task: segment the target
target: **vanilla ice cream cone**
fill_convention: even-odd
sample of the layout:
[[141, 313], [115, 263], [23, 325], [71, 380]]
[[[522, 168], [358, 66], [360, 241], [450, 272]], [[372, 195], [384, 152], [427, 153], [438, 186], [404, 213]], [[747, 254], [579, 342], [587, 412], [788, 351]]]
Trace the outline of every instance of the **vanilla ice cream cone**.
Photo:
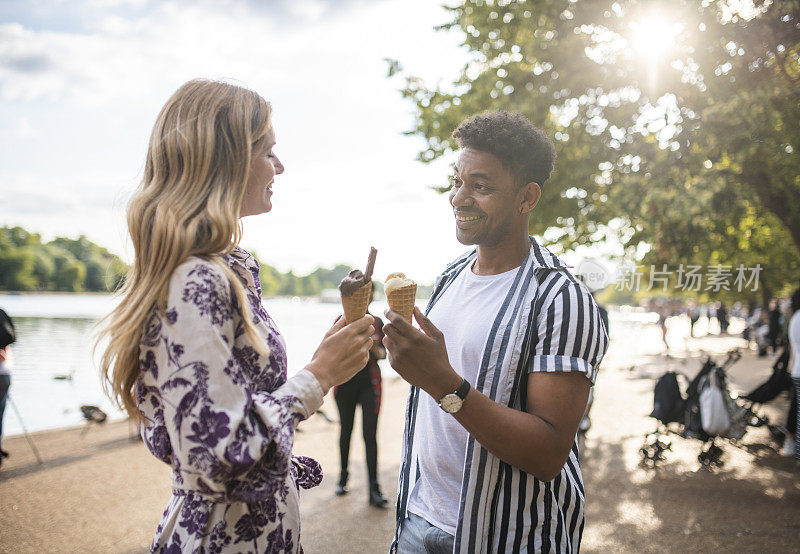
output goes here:
[[385, 293], [390, 309], [398, 313], [411, 323], [415, 300], [417, 285], [413, 280], [406, 278], [404, 274], [400, 273], [393, 273], [387, 277], [385, 285]]

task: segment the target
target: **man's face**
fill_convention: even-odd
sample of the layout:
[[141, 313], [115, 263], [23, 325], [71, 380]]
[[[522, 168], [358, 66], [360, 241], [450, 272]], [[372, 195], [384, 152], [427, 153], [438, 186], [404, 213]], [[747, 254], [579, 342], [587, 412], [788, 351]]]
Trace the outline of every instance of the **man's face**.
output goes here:
[[449, 199], [454, 211], [457, 238], [462, 244], [469, 245], [495, 246], [503, 241], [515, 227], [521, 224], [520, 204], [513, 177], [502, 165], [501, 161], [493, 155], [482, 151], [466, 148], [461, 153], [455, 167]]

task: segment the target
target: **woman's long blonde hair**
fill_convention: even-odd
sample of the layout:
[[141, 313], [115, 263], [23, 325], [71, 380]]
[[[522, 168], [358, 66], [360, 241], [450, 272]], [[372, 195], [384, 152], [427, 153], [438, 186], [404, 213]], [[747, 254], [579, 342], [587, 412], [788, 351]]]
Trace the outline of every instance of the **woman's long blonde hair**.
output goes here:
[[134, 261], [119, 292], [122, 301], [101, 323], [97, 344], [107, 338], [108, 344], [101, 358], [101, 373], [107, 394], [133, 418], [139, 421], [141, 414], [136, 403], [134, 387], [140, 374], [139, 347], [145, 325], [153, 310], [165, 313], [169, 282], [174, 270], [190, 256], [201, 257], [216, 264], [228, 276], [234, 296], [242, 312], [246, 333], [256, 347], [264, 353], [267, 347], [257, 333], [251, 319], [243, 285], [221, 258], [241, 239], [240, 210], [247, 182], [253, 149], [270, 129], [270, 106], [260, 95], [243, 87], [223, 82], [199, 79], [190, 81], [181, 86], [164, 105], [155, 123], [149, 143], [143, 179], [130, 201], [127, 212], [127, 222], [134, 249]]

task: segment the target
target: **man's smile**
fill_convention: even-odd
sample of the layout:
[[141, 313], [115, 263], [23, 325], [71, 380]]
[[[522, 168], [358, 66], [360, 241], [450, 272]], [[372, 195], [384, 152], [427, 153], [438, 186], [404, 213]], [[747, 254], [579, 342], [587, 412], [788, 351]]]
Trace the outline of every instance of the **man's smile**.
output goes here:
[[481, 219], [486, 216], [480, 214], [468, 213], [462, 213], [456, 212], [455, 217], [458, 222], [470, 222], [475, 221]]

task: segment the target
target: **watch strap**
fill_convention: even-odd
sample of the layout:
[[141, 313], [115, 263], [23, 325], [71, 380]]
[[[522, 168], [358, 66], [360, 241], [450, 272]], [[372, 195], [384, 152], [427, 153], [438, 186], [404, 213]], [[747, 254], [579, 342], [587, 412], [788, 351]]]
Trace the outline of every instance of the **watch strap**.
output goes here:
[[463, 401], [465, 399], [471, 387], [469, 382], [465, 379], [462, 379], [462, 382], [458, 388], [453, 392]]

